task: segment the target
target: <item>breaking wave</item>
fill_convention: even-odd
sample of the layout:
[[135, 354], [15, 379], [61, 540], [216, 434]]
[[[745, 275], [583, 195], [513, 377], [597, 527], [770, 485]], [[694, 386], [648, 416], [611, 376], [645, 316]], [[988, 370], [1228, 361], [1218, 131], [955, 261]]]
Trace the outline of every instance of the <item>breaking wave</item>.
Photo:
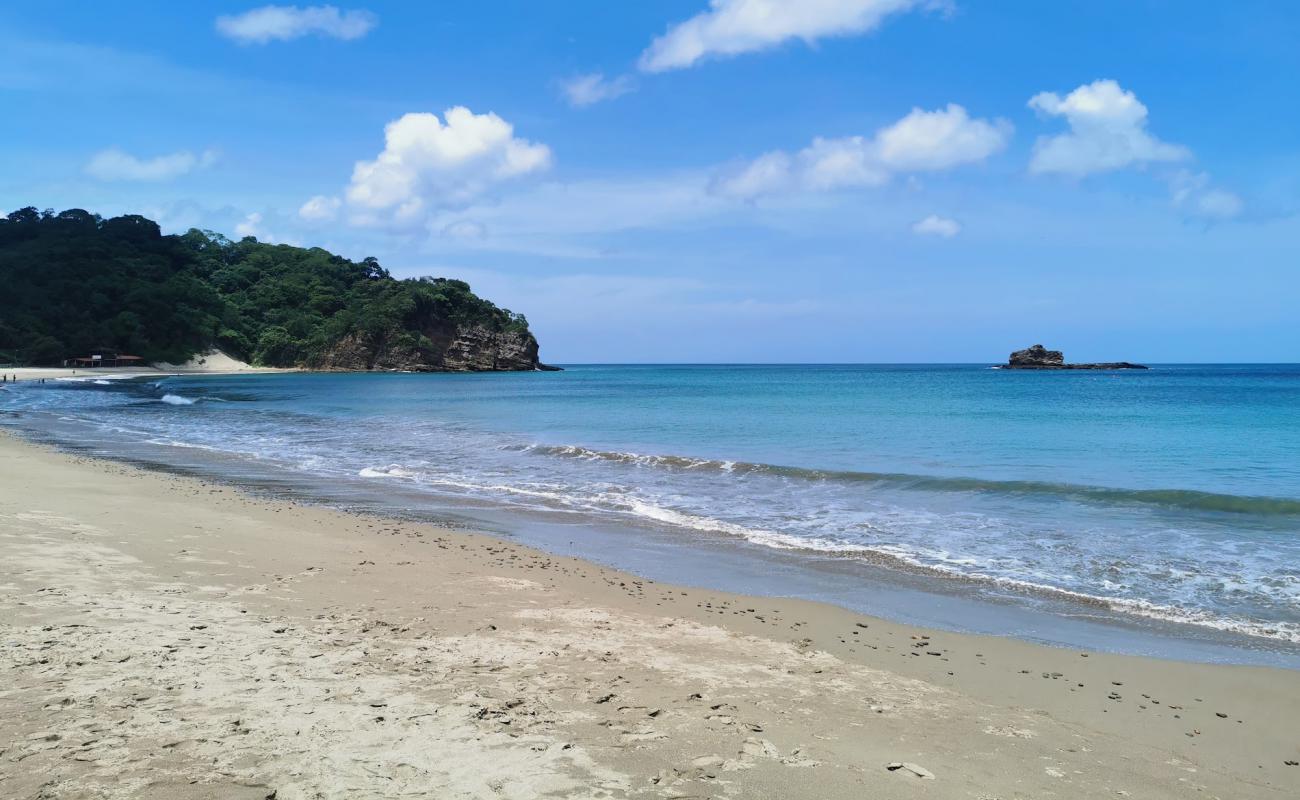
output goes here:
[[812, 481], [831, 481], [845, 483], [886, 484], [895, 488], [937, 491], [988, 493], [1022, 496], [1038, 495], [1091, 502], [1130, 505], [1156, 505], [1196, 511], [1252, 514], [1264, 516], [1300, 516], [1300, 499], [1236, 495], [1177, 489], [1125, 489], [1040, 481], [1004, 480], [814, 469], [738, 461], [595, 450], [573, 445], [530, 445], [517, 449], [542, 455], [626, 464], [634, 466], [686, 470], [723, 472], [739, 475], [758, 474]]

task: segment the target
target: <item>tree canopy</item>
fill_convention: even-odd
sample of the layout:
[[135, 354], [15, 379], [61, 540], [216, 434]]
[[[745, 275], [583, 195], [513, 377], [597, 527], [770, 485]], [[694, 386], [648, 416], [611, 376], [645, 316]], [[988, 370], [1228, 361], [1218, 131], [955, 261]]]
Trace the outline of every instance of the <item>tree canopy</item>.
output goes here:
[[355, 262], [324, 250], [263, 243], [250, 236], [235, 242], [217, 233], [192, 229], [183, 235], [163, 235], [157, 223], [135, 214], [107, 219], [76, 208], [59, 213], [25, 207], [0, 220], [0, 360], [43, 365], [99, 351], [131, 353], [152, 361], [181, 362], [214, 346], [250, 362], [270, 366], [310, 366], [330, 345], [347, 335], [406, 337], [417, 344], [419, 321], [437, 318], [454, 325], [477, 324], [495, 331], [527, 331], [527, 320], [474, 295], [466, 282], [443, 278], [395, 279], [373, 257]]

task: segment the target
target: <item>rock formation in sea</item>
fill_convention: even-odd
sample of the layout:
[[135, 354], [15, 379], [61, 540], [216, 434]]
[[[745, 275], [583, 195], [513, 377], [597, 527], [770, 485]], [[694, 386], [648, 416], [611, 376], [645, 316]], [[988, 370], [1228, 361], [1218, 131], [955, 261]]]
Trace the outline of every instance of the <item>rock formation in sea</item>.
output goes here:
[[1028, 348], [1012, 352], [1007, 363], [999, 368], [1004, 369], [1070, 370], [1149, 369], [1145, 366], [1128, 362], [1081, 363], [1077, 364], [1065, 363], [1062, 351], [1056, 350], [1047, 350], [1042, 344], [1036, 344]]

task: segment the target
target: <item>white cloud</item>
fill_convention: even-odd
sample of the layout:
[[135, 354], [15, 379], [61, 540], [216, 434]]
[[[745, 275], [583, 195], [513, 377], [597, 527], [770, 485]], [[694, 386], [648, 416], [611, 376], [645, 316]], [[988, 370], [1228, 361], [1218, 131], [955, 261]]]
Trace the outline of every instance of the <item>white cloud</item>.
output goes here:
[[276, 40], [288, 41], [312, 34], [344, 40], [361, 38], [377, 25], [379, 19], [372, 13], [365, 10], [342, 11], [331, 5], [305, 7], [268, 5], [236, 15], [217, 17], [216, 28], [219, 33], [242, 44], [263, 44]]
[[802, 181], [807, 188], [821, 190], [858, 186], [878, 186], [888, 182], [891, 176], [886, 166], [880, 161], [875, 143], [859, 136], [836, 139], [815, 138], [810, 146], [799, 153], [798, 160], [800, 165]]
[[1080, 176], [1154, 162], [1175, 162], [1189, 159], [1192, 153], [1185, 147], [1160, 141], [1146, 130], [1148, 110], [1131, 91], [1125, 91], [1115, 80], [1100, 80], [1077, 88], [1064, 98], [1052, 92], [1043, 92], [1030, 99], [1029, 106], [1047, 116], [1064, 117], [1071, 132], [1038, 139], [1029, 169], [1034, 173], [1057, 173]]
[[109, 148], [94, 155], [85, 167], [86, 173], [101, 180], [110, 181], [164, 181], [173, 179], [195, 170], [211, 166], [217, 159], [216, 151], [208, 150], [197, 156], [188, 150], [146, 159], [139, 158], [116, 148]]
[[301, 206], [298, 213], [301, 219], [311, 222], [320, 222], [333, 220], [337, 216], [341, 203], [339, 198], [330, 196], [318, 195], [311, 198]]
[[597, 72], [575, 76], [561, 83], [561, 90], [570, 105], [576, 107], [584, 107], [619, 97], [632, 91], [634, 87], [631, 77], [624, 75], [607, 80], [602, 73]]
[[408, 223], [420, 220], [427, 209], [464, 204], [496, 183], [547, 169], [553, 159], [549, 147], [515, 137], [512, 125], [493, 113], [477, 114], [460, 105], [444, 111], [445, 122], [433, 113], [408, 113], [385, 126], [385, 148], [374, 160], [357, 162], [346, 194], [348, 202], [360, 212], [353, 219], [362, 224], [379, 222], [379, 211], [391, 215], [394, 221]]
[[865, 33], [879, 26], [887, 16], [921, 6], [944, 5], [922, 0], [710, 0], [709, 9], [685, 21], [669, 27], [665, 34], [655, 39], [640, 57], [639, 66], [645, 72], [659, 72], [688, 67], [709, 56], [729, 56], [771, 48], [791, 39], [798, 39], [811, 43], [823, 37], [844, 36]]
[[946, 238], [952, 238], [962, 231], [962, 225], [955, 220], [934, 215], [930, 215], [913, 224], [911, 228], [914, 233], [920, 235], [931, 235]]
[[1232, 192], [1212, 186], [1209, 175], [1203, 172], [1195, 173], [1188, 170], [1180, 170], [1170, 180], [1170, 188], [1174, 206], [1190, 216], [1213, 220], [1225, 220], [1239, 216], [1244, 210], [1244, 203], [1240, 197]]
[[[1071, 132], [1038, 139], [1029, 167], [1032, 173], [1058, 173], [1077, 177], [1156, 163], [1185, 162], [1193, 159], [1192, 151], [1184, 146], [1161, 141], [1147, 131], [1148, 108], [1130, 91], [1125, 91], [1115, 80], [1099, 80], [1079, 87], [1063, 98], [1055, 93], [1043, 92], [1030, 99], [1029, 106], [1045, 115], [1064, 117]], [[1224, 220], [1238, 216], [1244, 211], [1244, 201], [1233, 192], [1213, 186], [1207, 173], [1180, 169], [1159, 178], [1168, 185], [1174, 207], [1189, 216], [1212, 220]]]
[[946, 108], [930, 111], [915, 108], [899, 121], [878, 131], [873, 137], [816, 138], [809, 146], [793, 156], [781, 151], [766, 154], [744, 166], [723, 174], [714, 181], [712, 189], [716, 194], [747, 199], [774, 192], [796, 190], [821, 191], [852, 187], [878, 186], [886, 183], [897, 173], [939, 171], [984, 160], [1003, 149], [1012, 135], [1012, 126], [1004, 120], [987, 120], [971, 118], [963, 107], [951, 103]]
[[241, 239], [248, 236], [258, 237], [260, 232], [260, 227], [263, 221], [262, 215], [257, 212], [251, 212], [245, 216], [245, 218], [235, 226], [235, 233], [236, 237]]
[[726, 171], [715, 178], [710, 187], [710, 191], [716, 195], [746, 199], [791, 188], [795, 182], [794, 161], [790, 155], [782, 151], [775, 151], [763, 155], [752, 161]]
[[877, 134], [876, 148], [881, 162], [896, 171], [930, 171], [947, 169], [962, 164], [980, 161], [1001, 150], [1006, 144], [1012, 132], [1011, 124], [1005, 120], [988, 121], [970, 118], [962, 105], [950, 104], [945, 108], [929, 112], [915, 107], [907, 116]]

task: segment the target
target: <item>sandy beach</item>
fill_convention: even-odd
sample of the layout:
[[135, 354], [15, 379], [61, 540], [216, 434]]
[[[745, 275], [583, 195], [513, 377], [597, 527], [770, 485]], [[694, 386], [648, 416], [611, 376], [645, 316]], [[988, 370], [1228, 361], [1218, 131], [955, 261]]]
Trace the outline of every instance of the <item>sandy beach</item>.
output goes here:
[[216, 350], [199, 356], [180, 364], [162, 363], [141, 367], [82, 368], [60, 367], [0, 367], [0, 372], [7, 380], [23, 383], [32, 381], [80, 379], [125, 380], [142, 377], [191, 374], [231, 374], [288, 372], [295, 370], [267, 367], [256, 367]]
[[658, 583], [474, 533], [334, 512], [250, 495], [226, 486], [66, 454], [0, 435], [0, 796], [8, 798], [229, 798], [532, 797], [799, 798], [1291, 798], [1300, 792], [1300, 674], [1282, 670], [1190, 664], [1041, 647], [1016, 641], [917, 629], [803, 601], [741, 596]]

